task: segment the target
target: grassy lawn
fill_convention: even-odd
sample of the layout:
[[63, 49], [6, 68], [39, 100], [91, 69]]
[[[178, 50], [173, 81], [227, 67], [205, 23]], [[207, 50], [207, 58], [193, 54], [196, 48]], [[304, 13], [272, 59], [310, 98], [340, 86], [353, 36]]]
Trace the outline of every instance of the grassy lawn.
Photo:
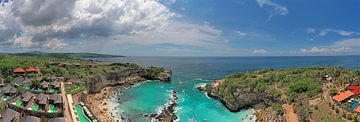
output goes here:
[[0, 98], [4, 101], [7, 101], [9, 98], [9, 96], [3, 96]]
[[44, 90], [40, 88], [38, 88], [37, 87], [36, 92], [44, 92]]
[[18, 100], [14, 103], [13, 104], [19, 107], [21, 107], [23, 104], [24, 103], [20, 100]]
[[66, 94], [73, 94], [77, 93], [86, 89], [86, 87], [84, 86], [79, 86], [73, 85], [75, 86], [72, 86], [68, 88], [65, 89]]
[[53, 88], [49, 89], [49, 91], [47, 92], [52, 93], [56, 93], [58, 91], [55, 89], [51, 89]]
[[50, 104], [50, 107], [48, 111], [50, 113], [54, 112], [58, 112], [58, 108], [53, 105], [54, 104]]
[[323, 104], [320, 105], [317, 110], [313, 108], [311, 109], [313, 110], [312, 117], [316, 122], [348, 122], [342, 118], [341, 115], [342, 114], [336, 114], [335, 111], [331, 110], [328, 106], [323, 103]]
[[31, 106], [31, 110], [35, 111], [39, 111], [40, 109], [39, 105], [38, 104], [34, 104]]

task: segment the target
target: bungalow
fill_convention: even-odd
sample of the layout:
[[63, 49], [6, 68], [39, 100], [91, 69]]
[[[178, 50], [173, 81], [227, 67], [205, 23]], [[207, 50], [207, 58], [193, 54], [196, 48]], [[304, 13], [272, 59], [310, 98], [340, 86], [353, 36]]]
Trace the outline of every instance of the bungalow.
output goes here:
[[19, 67], [19, 68], [14, 69], [13, 72], [14, 75], [24, 75], [26, 73], [24, 69]]
[[80, 67], [82, 65], [79, 63], [74, 63], [73, 65], [76, 67]]
[[86, 64], [85, 67], [90, 68], [94, 66], [91, 64]]
[[347, 92], [342, 92], [332, 97], [334, 101], [339, 102], [341, 102], [349, 98], [354, 95], [354, 93], [350, 91], [345, 91]]
[[48, 100], [48, 96], [46, 94], [42, 93], [38, 94], [36, 98], [36, 102], [38, 103], [40, 108], [44, 110], [45, 110], [45, 106], [46, 106]]
[[48, 66], [50, 67], [57, 66], [59, 66], [57, 65], [61, 63], [57, 62], [49, 62]]
[[19, 118], [20, 114], [20, 113], [16, 111], [9, 108], [5, 109], [5, 110], [1, 112], [1, 115], [0, 122], [11, 122], [15, 121]]
[[17, 93], [16, 87], [15, 89], [13, 86], [5, 86], [3, 89], [4, 95], [9, 96], [11, 96]]
[[43, 82], [40, 84], [41, 88], [43, 88], [44, 90], [48, 89], [49, 85], [49, 83], [47, 82]]
[[29, 103], [29, 102], [34, 96], [35, 95], [29, 92], [27, 92], [23, 94], [22, 93], [21, 98], [22, 102], [27, 103], [25, 104]]
[[56, 82], [51, 82], [51, 84], [50, 85], [54, 88], [59, 88], [60, 86], [60, 82], [58, 82], [54, 81]]
[[39, 71], [37, 68], [31, 67], [25, 70], [27, 71], [25, 72], [29, 73], [33, 73], [37, 74]]
[[60, 94], [52, 94], [51, 93], [49, 102], [53, 104], [61, 104], [62, 102], [62, 98]]
[[51, 94], [50, 96], [49, 103], [53, 105], [55, 106], [53, 107], [59, 108], [63, 108], [62, 100], [62, 96], [59, 94]]

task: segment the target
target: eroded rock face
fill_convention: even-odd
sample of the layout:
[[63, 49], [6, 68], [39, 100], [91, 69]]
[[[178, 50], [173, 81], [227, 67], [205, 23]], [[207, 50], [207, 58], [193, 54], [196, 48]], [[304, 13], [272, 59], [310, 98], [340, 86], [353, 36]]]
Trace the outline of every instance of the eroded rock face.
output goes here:
[[281, 115], [277, 114], [270, 106], [269, 108], [263, 109], [258, 110], [256, 113], [256, 118], [257, 120], [255, 121], [260, 122], [286, 122], [285, 118]]
[[229, 93], [232, 98], [230, 102], [230, 98], [227, 99], [223, 96], [219, 94], [218, 90], [218, 86], [223, 82], [215, 81], [214, 82], [204, 87], [198, 87], [198, 89], [205, 91], [206, 91], [208, 96], [218, 100], [222, 102], [229, 110], [233, 112], [237, 112], [241, 110], [241, 109], [252, 108], [266, 108], [274, 102], [278, 102], [282, 103], [283, 101], [279, 98], [274, 97], [270, 95], [269, 96], [269, 91], [263, 91], [256, 89], [252, 89], [247, 86], [242, 85], [236, 86], [236, 87], [233, 91]]
[[165, 69], [156, 79], [160, 80], [161, 81], [170, 82], [171, 81], [172, 71], [169, 69]]
[[87, 82], [88, 92], [91, 93], [95, 93], [99, 92], [102, 88], [111, 86], [124, 85], [130, 86], [135, 84], [141, 82], [148, 80], [158, 80], [166, 82], [170, 82], [171, 80], [172, 72], [170, 69], [166, 69], [161, 73], [157, 76], [155, 76], [152, 74], [143, 69], [142, 69], [137, 70], [120, 71], [114, 72], [109, 72], [104, 75], [99, 75], [91, 77], [89, 82]]

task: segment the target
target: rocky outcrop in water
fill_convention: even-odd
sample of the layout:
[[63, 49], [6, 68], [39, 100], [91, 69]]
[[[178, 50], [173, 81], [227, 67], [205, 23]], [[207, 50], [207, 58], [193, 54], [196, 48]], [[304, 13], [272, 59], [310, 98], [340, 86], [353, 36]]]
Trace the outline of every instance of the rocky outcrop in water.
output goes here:
[[148, 117], [154, 120], [155, 121], [168, 122], [172, 122], [177, 120], [178, 118], [175, 113], [175, 108], [178, 104], [177, 105], [176, 101], [178, 98], [176, 91], [171, 91], [171, 97], [169, 101], [166, 105], [160, 112], [160, 113], [155, 114], [145, 115], [145, 117]]

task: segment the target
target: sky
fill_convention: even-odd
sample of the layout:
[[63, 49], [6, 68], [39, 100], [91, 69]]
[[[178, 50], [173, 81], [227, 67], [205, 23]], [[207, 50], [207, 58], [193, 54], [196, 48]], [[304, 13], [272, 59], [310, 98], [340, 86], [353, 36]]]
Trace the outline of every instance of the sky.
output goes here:
[[360, 55], [360, 0], [355, 0], [0, 0], [0, 52], [16, 52], [38, 51], [51, 52], [84, 52], [113, 54], [131, 56], [277, 56], [356, 55]]

